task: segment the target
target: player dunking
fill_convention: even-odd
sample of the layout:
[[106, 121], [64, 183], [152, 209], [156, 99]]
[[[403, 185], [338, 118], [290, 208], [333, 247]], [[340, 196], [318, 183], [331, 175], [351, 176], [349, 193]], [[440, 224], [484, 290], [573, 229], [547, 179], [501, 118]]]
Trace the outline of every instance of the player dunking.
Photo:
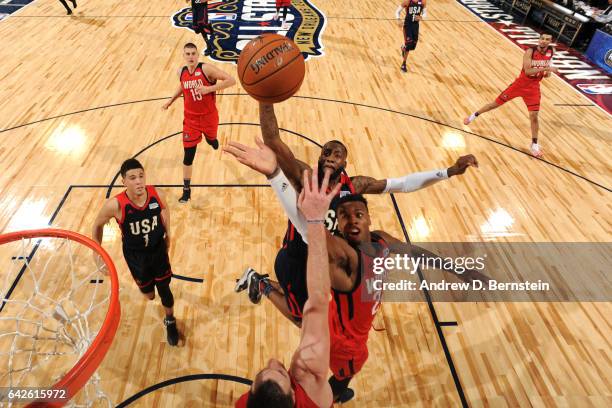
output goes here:
[[300, 210], [307, 223], [305, 235], [311, 243], [309, 248], [310, 254], [307, 263], [307, 285], [310, 296], [304, 307], [303, 322], [300, 343], [293, 356], [288, 370], [277, 359], [271, 359], [263, 370], [257, 373], [249, 391], [240, 397], [234, 406], [238, 408], [265, 407], [288, 408], [326, 408], [332, 406], [332, 392], [326, 379], [330, 354], [330, 332], [328, 320], [330, 283], [325, 229], [323, 220], [332, 198], [338, 190], [326, 193], [329, 175], [324, 178], [320, 189], [318, 185], [317, 174], [313, 174], [311, 180], [304, 180], [305, 187], [299, 203]]
[[207, 142], [214, 150], [218, 149], [219, 143], [217, 139], [217, 133], [219, 122], [219, 117], [216, 102], [216, 92], [234, 85], [235, 81], [231, 76], [212, 65], [199, 62], [197, 48], [192, 42], [184, 45], [184, 57], [186, 65], [178, 70], [180, 85], [170, 100], [163, 105], [162, 109], [166, 110], [182, 93], [184, 100], [183, 141], [184, 152], [183, 165], [183, 193], [178, 202], [186, 203], [191, 199], [191, 187], [192, 167], [196, 152], [197, 146], [202, 140], [203, 134]]
[[[289, 221], [282, 247], [279, 251], [275, 260], [274, 269], [278, 282], [268, 280], [272, 286], [266, 286], [266, 291], [262, 292], [256, 283], [268, 277], [248, 268], [239, 280], [235, 290], [240, 291], [249, 288], [249, 298], [254, 303], [258, 303], [263, 293], [281, 313], [298, 325], [300, 322], [303, 306], [308, 296], [305, 283], [305, 268], [307, 252], [307, 246], [293, 224]], [[322, 147], [318, 162], [320, 180], [326, 168], [332, 172], [330, 187], [341, 185], [340, 196], [350, 194], [376, 194], [398, 192], [412, 192], [453, 176], [463, 174], [469, 166], [478, 166], [474, 156], [470, 155], [460, 157], [455, 164], [447, 169], [443, 169], [411, 174], [402, 177], [379, 180], [371, 177], [363, 176], [348, 177], [344, 172], [348, 151], [340, 141], [329, 141]], [[275, 152], [280, 167], [297, 192], [302, 189], [301, 174], [303, 170], [311, 170], [308, 165], [296, 159], [287, 145], [281, 140], [273, 105], [260, 103], [260, 121], [264, 143]], [[338, 196], [332, 202], [326, 217], [326, 227], [331, 231], [337, 231], [337, 224], [335, 208]]]
[[173, 311], [174, 298], [169, 286], [172, 274], [168, 256], [171, 241], [170, 226], [170, 215], [164, 199], [154, 186], [146, 185], [144, 167], [135, 159], [128, 159], [122, 165], [120, 171], [126, 190], [118, 195], [106, 201], [94, 222], [92, 236], [95, 241], [102, 245], [104, 225], [114, 217], [121, 228], [124, 258], [137, 285], [147, 299], [154, 300], [156, 287], [165, 311], [164, 325], [166, 326], [168, 344], [174, 346], [178, 344], [179, 336]]
[[538, 141], [539, 124], [538, 115], [540, 108], [541, 93], [540, 88], [540, 81], [545, 77], [549, 77], [552, 72], [557, 72], [557, 69], [551, 66], [551, 61], [555, 50], [550, 44], [553, 37], [549, 34], [541, 34], [537, 46], [529, 48], [525, 51], [523, 58], [523, 65], [519, 77], [492, 102], [485, 105], [477, 111], [473, 113], [468, 117], [464, 119], [464, 124], [468, 125], [480, 115], [484, 113], [497, 108], [513, 98], [521, 97], [526, 105], [529, 113], [532, 139], [531, 148], [532, 155], [536, 157], [542, 157], [543, 153]]
[[415, 49], [417, 45], [419, 37], [419, 23], [426, 17], [426, 0], [404, 0], [401, 4], [397, 15], [399, 20], [402, 9], [406, 13], [403, 26], [404, 44], [401, 48], [403, 61], [401, 67], [402, 72], [407, 72], [406, 62], [408, 57], [409, 52]]
[[214, 30], [212, 25], [209, 21], [208, 8], [208, 0], [191, 0], [192, 10], [192, 28], [196, 34], [201, 34], [206, 44], [206, 50], [204, 51], [204, 55], [211, 55], [214, 48]]

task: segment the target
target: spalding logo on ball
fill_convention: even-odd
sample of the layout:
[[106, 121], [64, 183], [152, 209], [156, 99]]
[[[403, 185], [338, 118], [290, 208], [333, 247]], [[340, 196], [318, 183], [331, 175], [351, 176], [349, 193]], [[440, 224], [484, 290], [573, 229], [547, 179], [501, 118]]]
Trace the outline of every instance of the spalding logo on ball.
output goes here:
[[303, 56], [296, 44], [289, 38], [276, 34], [266, 34], [257, 37], [250, 41], [243, 49], [238, 60], [238, 76], [241, 83], [246, 92], [258, 101], [269, 103], [276, 103], [281, 102], [291, 97], [299, 90], [305, 75], [305, 64]]

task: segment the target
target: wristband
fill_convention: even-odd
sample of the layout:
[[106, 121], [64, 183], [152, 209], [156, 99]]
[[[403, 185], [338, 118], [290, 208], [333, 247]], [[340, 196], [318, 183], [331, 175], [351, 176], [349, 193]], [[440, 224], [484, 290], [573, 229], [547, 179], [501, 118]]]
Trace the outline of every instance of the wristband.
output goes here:
[[316, 219], [312, 220], [307, 220], [307, 223], [310, 224], [324, 224], [325, 222], [325, 220], [323, 219]]

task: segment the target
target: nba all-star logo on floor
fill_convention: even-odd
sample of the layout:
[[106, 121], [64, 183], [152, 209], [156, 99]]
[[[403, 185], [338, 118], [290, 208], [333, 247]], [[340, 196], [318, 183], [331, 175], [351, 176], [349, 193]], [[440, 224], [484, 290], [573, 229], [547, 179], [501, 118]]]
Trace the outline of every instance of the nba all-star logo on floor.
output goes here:
[[[214, 0], [208, 2], [209, 19], [215, 31], [214, 46], [211, 57], [216, 60], [226, 62], [236, 62], [241, 51], [251, 39], [266, 33], [277, 33], [293, 39], [306, 59], [312, 56], [323, 56], [323, 47], [321, 43], [321, 39], [326, 22], [325, 15], [309, 0], [293, 0], [285, 23], [274, 19], [276, 12], [276, 0]], [[192, 16], [190, 7], [179, 10], [172, 18], [173, 26], [182, 28], [191, 29]]]

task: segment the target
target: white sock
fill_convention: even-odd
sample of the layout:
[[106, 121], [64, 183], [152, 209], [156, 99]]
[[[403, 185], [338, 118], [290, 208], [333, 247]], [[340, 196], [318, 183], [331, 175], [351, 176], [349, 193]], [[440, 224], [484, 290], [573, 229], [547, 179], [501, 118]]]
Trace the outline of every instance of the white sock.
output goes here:
[[475, 120], [476, 118], [476, 117], [475, 113], [472, 113], [469, 118], [469, 120], [468, 118], [469, 122], [471, 122]]

